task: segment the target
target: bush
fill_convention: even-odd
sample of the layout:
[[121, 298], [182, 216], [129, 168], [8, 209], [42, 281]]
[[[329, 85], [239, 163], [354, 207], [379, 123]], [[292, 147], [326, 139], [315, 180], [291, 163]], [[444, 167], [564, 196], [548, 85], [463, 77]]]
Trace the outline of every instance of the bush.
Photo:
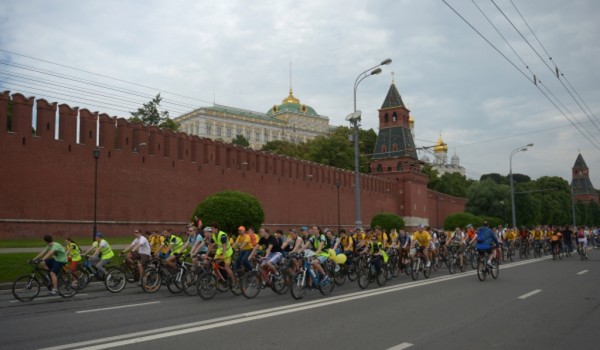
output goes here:
[[213, 222], [217, 222], [222, 230], [230, 235], [237, 232], [237, 228], [241, 225], [258, 229], [264, 221], [264, 212], [260, 203], [255, 197], [247, 193], [236, 191], [223, 191], [205, 198], [196, 208], [191, 218], [195, 216], [201, 219], [205, 226]]
[[495, 217], [481, 216], [480, 218], [482, 221], [483, 222], [484, 220], [488, 222], [490, 228], [496, 227], [499, 225], [504, 225], [503, 220], [499, 218]]
[[483, 219], [472, 214], [468, 213], [455, 213], [457, 214], [452, 214], [447, 217], [444, 222], [444, 230], [453, 230], [457, 227], [464, 229], [468, 224], [472, 224], [474, 228], [480, 227], [483, 222]]
[[371, 227], [373, 228], [379, 226], [386, 232], [390, 232], [392, 228], [397, 229], [401, 229], [405, 227], [405, 223], [403, 219], [399, 216], [392, 213], [382, 213], [374, 216], [371, 221]]

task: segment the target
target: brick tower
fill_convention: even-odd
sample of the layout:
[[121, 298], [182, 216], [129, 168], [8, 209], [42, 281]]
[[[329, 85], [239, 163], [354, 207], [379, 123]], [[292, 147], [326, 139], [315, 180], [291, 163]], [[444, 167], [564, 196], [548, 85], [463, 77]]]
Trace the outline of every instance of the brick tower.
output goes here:
[[575, 163], [572, 169], [572, 181], [571, 185], [573, 190], [573, 194], [576, 201], [587, 202], [585, 203], [592, 201], [599, 202], [598, 194], [591, 182], [589, 178], [589, 169], [582, 156], [580, 152], [577, 158]]

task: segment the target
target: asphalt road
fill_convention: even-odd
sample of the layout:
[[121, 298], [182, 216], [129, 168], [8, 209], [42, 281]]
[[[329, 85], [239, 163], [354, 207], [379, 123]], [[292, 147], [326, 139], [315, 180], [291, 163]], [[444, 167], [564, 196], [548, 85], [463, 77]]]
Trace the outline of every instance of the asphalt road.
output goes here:
[[145, 293], [135, 285], [130, 285], [120, 294], [111, 294], [100, 285], [90, 286], [70, 300], [57, 297], [41, 297], [29, 303], [15, 301], [9, 291], [0, 293], [0, 330], [3, 349], [99, 349], [119, 347], [131, 349], [201, 348], [206, 349], [385, 349], [567, 349], [598, 349], [595, 330], [600, 322], [600, 250], [592, 250], [588, 262], [581, 262], [576, 256], [558, 262], [545, 258], [502, 265], [499, 279], [480, 282], [473, 271], [451, 275], [446, 270], [438, 271], [428, 280], [421, 278], [415, 282], [405, 275], [392, 280], [384, 287], [371, 286], [363, 292], [354, 281], [336, 288], [331, 296], [324, 297], [314, 290], [303, 301], [295, 301], [289, 294], [278, 295], [264, 289], [256, 299], [250, 300], [227, 293], [218, 294], [213, 300], [205, 301], [196, 296], [173, 295], [165, 288], [152, 295]]

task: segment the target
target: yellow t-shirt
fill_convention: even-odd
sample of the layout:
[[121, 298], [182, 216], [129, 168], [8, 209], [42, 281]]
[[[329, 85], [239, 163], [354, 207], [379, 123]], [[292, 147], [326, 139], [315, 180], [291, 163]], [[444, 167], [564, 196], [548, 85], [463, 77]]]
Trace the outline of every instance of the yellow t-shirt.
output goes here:
[[242, 234], [237, 237], [235, 244], [236, 247], [239, 248], [244, 251], [252, 250], [253, 249], [250, 235], [248, 234]]
[[423, 247], [428, 248], [431, 241], [431, 236], [427, 231], [423, 230], [424, 231], [419, 231], [415, 232], [412, 236], [412, 241], [417, 241], [420, 246]]
[[[148, 239], [149, 242], [151, 247], [151, 252], [156, 253], [156, 251], [164, 241], [166, 239], [162, 236], [160, 235], [156, 235], [154, 236], [150, 236]], [[160, 251], [166, 253], [167, 247], [165, 247]]]
[[538, 240], [542, 239], [543, 235], [543, 232], [540, 230], [534, 230], [533, 233], [534, 240]]

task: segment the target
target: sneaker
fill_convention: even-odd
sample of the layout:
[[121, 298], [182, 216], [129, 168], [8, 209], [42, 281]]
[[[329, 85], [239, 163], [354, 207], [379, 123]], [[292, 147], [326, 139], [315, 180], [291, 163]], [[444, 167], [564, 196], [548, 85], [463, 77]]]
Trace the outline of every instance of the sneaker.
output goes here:
[[340, 271], [340, 266], [336, 264], [335, 267], [334, 271], [336, 272], [336, 273]]
[[142, 286], [142, 281], [140, 280], [138, 280], [137, 284], [138, 286]]
[[329, 276], [325, 276], [321, 281], [321, 285], [326, 285], [330, 283], [331, 281], [330, 277]]
[[53, 296], [58, 295], [58, 290], [56, 289], [52, 289], [52, 290], [48, 292], [49, 297], [50, 296]]
[[488, 259], [487, 264], [488, 266], [493, 267], [493, 265], [490, 259], [489, 261]]
[[427, 261], [426, 266], [427, 268], [431, 266], [431, 261]]

